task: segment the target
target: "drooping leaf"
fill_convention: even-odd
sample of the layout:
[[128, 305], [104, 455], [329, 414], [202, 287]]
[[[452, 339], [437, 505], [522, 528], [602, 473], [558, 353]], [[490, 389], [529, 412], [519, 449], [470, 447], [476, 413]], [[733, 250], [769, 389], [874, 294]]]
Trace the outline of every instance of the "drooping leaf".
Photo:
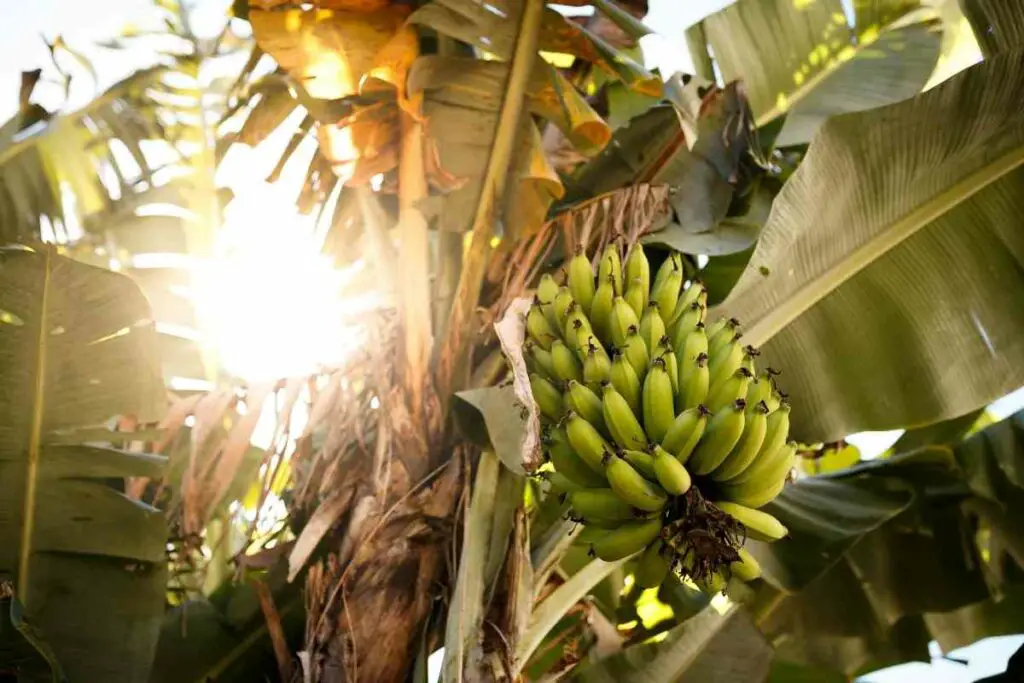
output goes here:
[[806, 143], [828, 116], [889, 104], [918, 93], [930, 77], [940, 53], [941, 35], [934, 15], [912, 0], [882, 0], [855, 4], [849, 16], [840, 0], [801, 2], [790, 0], [761, 0], [736, 3], [702, 22], [716, 61], [726, 82], [740, 78], [748, 88], [751, 105], [759, 125], [789, 112], [777, 144], [788, 145]]
[[[39, 628], [71, 680], [138, 680], [145, 677], [153, 655], [164, 602], [166, 524], [160, 511], [127, 497], [110, 481], [132, 476], [159, 476], [164, 458], [97, 445], [95, 429], [78, 433], [92, 442], [72, 438], [77, 428], [98, 426], [118, 415], [134, 415], [141, 421], [156, 421], [165, 406], [155, 336], [147, 303], [135, 285], [124, 276], [87, 266], [57, 255], [51, 246], [37, 249], [8, 248], [0, 252], [0, 309], [10, 314], [0, 328], [0, 521], [0, 575], [12, 580], [29, 621]], [[60, 431], [60, 446], [49, 440]]]
[[1015, 302], [1021, 282], [1016, 255], [1022, 239], [1015, 225], [1022, 210], [1020, 163], [1024, 162], [1024, 112], [1021, 95], [1024, 78], [1020, 53], [1010, 53], [976, 66], [916, 98], [877, 111], [842, 115], [826, 123], [801, 165], [779, 195], [750, 264], [720, 311], [745, 323], [745, 339], [761, 348], [768, 364], [785, 370], [784, 389], [794, 396], [794, 434], [805, 441], [831, 441], [853, 432], [928, 424], [976, 409], [1024, 383], [1024, 348], [1015, 342], [1024, 325]]

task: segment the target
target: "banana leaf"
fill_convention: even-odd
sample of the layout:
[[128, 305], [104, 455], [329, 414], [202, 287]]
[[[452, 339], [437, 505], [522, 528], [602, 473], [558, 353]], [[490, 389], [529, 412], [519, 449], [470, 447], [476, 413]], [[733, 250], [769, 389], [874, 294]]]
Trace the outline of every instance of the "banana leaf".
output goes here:
[[761, 238], [742, 277], [718, 311], [743, 321], [747, 342], [761, 347], [766, 364], [783, 369], [782, 387], [794, 396], [793, 433], [802, 442], [833, 441], [853, 432], [922, 426], [970, 412], [1024, 384], [1024, 318], [1017, 303], [1023, 283], [1018, 256], [1024, 246], [1024, 235], [1017, 229], [1024, 206], [1022, 163], [1024, 159], [1024, 71], [1020, 52], [1000, 55], [973, 67], [920, 96], [882, 109], [833, 117], [823, 126], [803, 161], [776, 199]]
[[165, 458], [113, 448], [94, 428], [119, 415], [132, 415], [144, 423], [158, 420], [166, 401], [160, 376], [155, 333], [146, 299], [126, 276], [94, 268], [57, 255], [52, 247], [25, 248], [9, 247], [0, 251], [0, 492], [0, 576], [10, 580], [26, 618], [49, 646], [71, 681], [144, 681], [148, 675], [164, 605], [166, 528], [162, 512], [122, 494], [124, 479], [131, 476], [159, 477]]

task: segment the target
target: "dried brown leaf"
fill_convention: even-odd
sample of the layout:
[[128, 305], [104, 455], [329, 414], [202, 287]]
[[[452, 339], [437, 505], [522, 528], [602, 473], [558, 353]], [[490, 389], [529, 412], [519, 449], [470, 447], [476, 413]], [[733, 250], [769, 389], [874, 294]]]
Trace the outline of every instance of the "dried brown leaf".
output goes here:
[[541, 451], [539, 411], [532, 395], [528, 371], [523, 354], [523, 347], [525, 340], [525, 318], [531, 304], [531, 298], [521, 297], [512, 301], [507, 308], [503, 317], [494, 327], [499, 342], [512, 370], [513, 387], [516, 398], [522, 404], [528, 415], [521, 443], [521, 451], [523, 466], [527, 474], [534, 471], [544, 462]]

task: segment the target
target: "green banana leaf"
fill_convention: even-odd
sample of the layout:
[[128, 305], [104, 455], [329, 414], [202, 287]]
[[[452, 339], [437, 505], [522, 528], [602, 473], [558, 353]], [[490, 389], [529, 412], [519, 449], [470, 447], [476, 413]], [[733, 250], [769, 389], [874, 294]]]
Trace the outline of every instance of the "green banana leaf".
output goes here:
[[10, 247], [0, 250], [0, 511], [0, 576], [13, 584], [16, 598], [24, 605], [24, 617], [50, 647], [71, 681], [144, 681], [148, 675], [164, 605], [166, 528], [162, 512], [122, 494], [124, 478], [132, 476], [159, 477], [164, 467], [163, 457], [119, 450], [104, 443], [94, 428], [119, 415], [133, 415], [143, 422], [156, 422], [167, 402], [160, 376], [155, 333], [146, 300], [129, 278], [60, 257], [52, 246], [34, 248]]
[[921, 96], [882, 109], [833, 117], [822, 127], [802, 164], [780, 192], [748, 267], [718, 312], [742, 320], [748, 342], [761, 347], [766, 364], [783, 369], [782, 387], [794, 397], [793, 434], [804, 442], [833, 441], [853, 432], [919, 426], [961, 415], [987, 404], [1024, 383], [1024, 320], [1017, 302], [1024, 283], [1017, 261], [1024, 239], [1017, 227], [1024, 207], [1021, 164], [1024, 160], [1024, 72], [1021, 53], [1006, 53], [975, 66]]
[[868, 109], [898, 101], [918, 93], [931, 76], [941, 51], [941, 28], [936, 16], [925, 3], [905, 0], [881, 0], [853, 3], [849, 15], [842, 0], [815, 0], [811, 2], [788, 0], [742, 0], [704, 20], [703, 25], [706, 37], [725, 82], [742, 79], [758, 124], [764, 124], [787, 112], [788, 116], [777, 143], [782, 146], [806, 143], [829, 116]]

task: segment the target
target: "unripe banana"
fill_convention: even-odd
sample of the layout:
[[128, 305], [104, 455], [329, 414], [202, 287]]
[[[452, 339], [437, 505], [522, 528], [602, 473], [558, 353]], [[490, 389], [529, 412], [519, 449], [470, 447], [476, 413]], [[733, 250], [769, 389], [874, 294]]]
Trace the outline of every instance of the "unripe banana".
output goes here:
[[692, 483], [691, 478], [683, 464], [671, 454], [659, 446], [655, 446], [653, 453], [655, 475], [658, 482], [666, 492], [672, 495], [683, 495], [690, 489]]
[[694, 304], [698, 304], [698, 308], [703, 309], [707, 304], [701, 304], [701, 296], [704, 295], [706, 300], [706, 288], [700, 281], [692, 281], [688, 287], [681, 293], [679, 300], [673, 313], [673, 321], [678, 320], [683, 313], [694, 308]]
[[675, 321], [671, 322], [668, 326], [671, 331], [672, 342], [675, 347], [680, 348], [684, 343], [686, 338], [695, 328], [699, 324], [703, 325], [704, 310], [695, 302], [683, 312]]
[[717, 353], [713, 350], [709, 350], [709, 362], [710, 382], [711, 386], [716, 386], [725, 379], [734, 375], [741, 366], [744, 358], [743, 348], [737, 339], [720, 349]]
[[786, 396], [776, 387], [773, 388], [770, 398], [764, 400], [769, 407], [770, 412], [774, 412], [779, 409], [782, 405], [786, 403]]
[[729, 564], [730, 570], [735, 577], [746, 582], [750, 582], [760, 578], [762, 573], [761, 566], [749, 551], [741, 547], [738, 551], [740, 559]]
[[565, 324], [567, 320], [569, 311], [575, 301], [567, 286], [561, 286], [552, 304], [551, 309], [553, 312], [554, 320], [549, 320], [553, 329], [561, 331], [565, 329]]
[[638, 316], [643, 317], [647, 303], [648, 292], [640, 285], [639, 281], [631, 281], [627, 279], [625, 283], [626, 288], [623, 297]]
[[772, 467], [760, 473], [760, 476], [742, 481], [733, 480], [722, 484], [719, 489], [723, 499], [732, 501], [753, 508], [759, 508], [771, 501], [781, 492], [784, 487], [795, 460], [795, 444], [791, 443], [782, 448], [781, 457], [773, 463]]
[[760, 351], [752, 346], [748, 345], [744, 347], [744, 355], [741, 363], [741, 367], [746, 368], [752, 378], [756, 376], [755, 358], [760, 355]]
[[608, 486], [604, 476], [603, 467], [599, 470], [593, 469], [579, 457], [570, 445], [563, 429], [553, 428], [548, 431], [548, 435], [544, 442], [546, 453], [555, 470], [582, 487], [590, 488]]
[[720, 466], [711, 473], [713, 480], [723, 481], [735, 477], [747, 468], [756, 458], [764, 440], [767, 431], [768, 409], [765, 402], [761, 401], [755, 404], [748, 404], [743, 433], [739, 441]]
[[665, 334], [665, 325], [658, 308], [656, 302], [651, 302], [643, 312], [643, 317], [641, 318], [638, 330], [641, 337], [645, 342], [649, 350], [653, 350]]
[[530, 379], [532, 394], [542, 414], [552, 421], [560, 421], [565, 409], [561, 392], [550, 382], [536, 373], [531, 373]]
[[653, 456], [643, 451], [631, 450], [623, 450], [619, 455], [623, 458], [649, 481], [656, 482], [657, 478], [655, 473]]
[[722, 379], [717, 385], [712, 381], [706, 402], [707, 406], [712, 413], [718, 412], [728, 405], [741, 398], [745, 398], [752, 376], [748, 369], [741, 366], [732, 376]]
[[627, 360], [633, 367], [641, 382], [646, 374], [649, 363], [650, 356], [646, 344], [640, 336], [636, 327], [631, 327], [623, 343], [618, 345]]
[[610, 324], [610, 335], [615, 346], [622, 346], [630, 332], [630, 328], [635, 328], [639, 329], [639, 321], [636, 314], [628, 303], [620, 295], [614, 299], [612, 310]]
[[548, 482], [553, 492], [561, 495], [565, 495], [584, 490], [579, 484], [560, 472], [556, 471], [548, 471], [542, 473], [542, 478]]
[[638, 312], [638, 316], [647, 303], [647, 297], [650, 290], [650, 265], [641, 243], [635, 243], [630, 250], [624, 266], [624, 278], [628, 288], [629, 283], [635, 283], [641, 288], [644, 293], [644, 304]]
[[773, 387], [771, 375], [766, 372], [758, 375], [750, 382], [745, 399], [748, 405], [755, 405], [761, 402], [765, 402], [767, 407], [767, 401], [770, 399]]
[[531, 339], [545, 350], [550, 350], [552, 344], [558, 335], [550, 326], [539, 305], [535, 303], [530, 308], [526, 318], [526, 329]]
[[583, 366], [583, 379], [585, 384], [594, 391], [598, 391], [602, 385], [610, 380], [611, 372], [611, 363], [605, 350], [600, 345], [591, 345], [588, 350]]
[[654, 292], [662, 287], [666, 279], [671, 274], [678, 271], [679, 273], [683, 273], [683, 267], [682, 256], [677, 252], [671, 252], [661, 265], [655, 275], [654, 280], [651, 286], [652, 297]]
[[552, 361], [556, 377], [560, 380], [565, 381], [573, 380], [582, 381], [582, 371], [576, 355], [565, 343], [560, 340], [556, 340], [551, 347]]
[[590, 318], [594, 331], [601, 342], [607, 345], [612, 343], [610, 332], [611, 313], [615, 296], [614, 285], [609, 277], [599, 281], [592, 303]]
[[650, 439], [659, 443], [664, 437], [675, 418], [674, 405], [674, 395], [671, 379], [667, 370], [664, 358], [654, 358], [643, 384], [642, 401], [643, 419], [646, 432]]
[[707, 347], [708, 349], [707, 337], [703, 323], [696, 323], [693, 328], [687, 331], [685, 335], [679, 336], [679, 341], [673, 339], [672, 343], [677, 353], [677, 359], [681, 368], [687, 364], [692, 364], [698, 356], [703, 355], [707, 356]]
[[724, 574], [723, 570], [719, 569], [704, 577], [695, 581], [696, 584], [701, 591], [708, 595], [714, 596], [723, 591], [726, 587], [728, 583], [728, 579]]
[[585, 420], [574, 411], [569, 410], [566, 415], [564, 427], [569, 443], [576, 454], [590, 467], [596, 471], [604, 473], [604, 455], [610, 451], [610, 446], [591, 423]]
[[620, 296], [624, 293], [622, 275], [622, 265], [618, 247], [615, 243], [611, 243], [606, 247], [599, 264], [598, 276], [600, 280], [611, 279], [616, 295]]
[[567, 385], [564, 400], [566, 408], [574, 411], [597, 428], [603, 434], [607, 436], [607, 433], [602, 413], [602, 405], [600, 397], [584, 384], [574, 380], [570, 380]]
[[715, 349], [734, 339], [739, 332], [739, 321], [734, 318], [727, 319], [721, 318], [708, 327], [707, 332], [709, 343], [709, 349]]
[[703, 434], [705, 430], [709, 413], [702, 404], [681, 413], [676, 417], [662, 441], [662, 447], [683, 463], [686, 463]]
[[683, 271], [681, 264], [678, 268], [673, 270], [667, 274], [660, 284], [653, 287], [651, 291], [650, 300], [657, 303], [660, 311], [664, 311], [666, 315], [670, 315], [676, 309], [680, 294], [680, 290], [683, 282]]
[[587, 527], [598, 528], [605, 531], [617, 529], [623, 525], [638, 519], [645, 519], [648, 517], [636, 517], [630, 520], [624, 519], [610, 519], [599, 517], [592, 517], [578, 516], [573, 514], [571, 518]]
[[745, 402], [740, 398], [734, 404], [715, 414], [710, 421], [704, 435], [687, 464], [691, 472], [698, 475], [707, 475], [720, 465], [725, 458], [738, 442], [742, 434], [745, 420], [744, 416]]
[[652, 360], [659, 359], [663, 360], [671, 382], [674, 396], [678, 396], [679, 384], [679, 373], [678, 362], [669, 338], [666, 334], [665, 336], [661, 337], [652, 354]]
[[648, 545], [657, 538], [662, 526], [659, 518], [634, 522], [629, 522], [616, 529], [610, 531], [606, 534], [593, 542], [592, 547], [593, 553], [602, 560], [609, 562], [620, 560], [641, 551]]
[[717, 501], [713, 504], [745, 527], [747, 537], [756, 540], [774, 542], [788, 535], [788, 529], [776, 518], [771, 514], [729, 501]]
[[680, 403], [679, 408], [683, 411], [695, 408], [706, 401], [710, 380], [706, 354], [699, 354], [695, 361], [687, 361], [680, 367]]
[[576, 253], [567, 266], [567, 283], [570, 291], [576, 302], [580, 304], [584, 313], [589, 314], [594, 296], [595, 290], [594, 273], [591, 263], [582, 248], [578, 248]]
[[667, 501], [667, 495], [661, 487], [649, 481], [624, 459], [616, 455], [607, 454], [605, 458], [605, 472], [610, 486], [621, 499], [632, 506], [648, 512], [656, 512], [662, 509]]
[[529, 340], [524, 344], [525, 360], [530, 371], [538, 374], [548, 379], [557, 379], [554, 372], [553, 362], [550, 352]]
[[648, 440], [644, 431], [625, 398], [610, 384], [603, 386], [602, 406], [605, 423], [613, 439], [621, 448], [637, 450], [645, 448], [648, 444]]
[[587, 524], [583, 527], [577, 535], [573, 542], [573, 546], [590, 546], [596, 541], [605, 536], [610, 530]]
[[660, 539], [656, 539], [647, 546], [639, 560], [634, 575], [635, 584], [642, 589], [650, 589], [659, 586], [666, 578], [670, 569], [668, 560], [664, 556], [664, 544]]
[[559, 291], [559, 286], [553, 276], [546, 272], [540, 279], [536, 292], [536, 297], [542, 305], [547, 305], [552, 304]]
[[610, 380], [612, 385], [625, 399], [633, 412], [639, 419], [642, 415], [641, 400], [641, 381], [635, 370], [623, 353], [616, 351], [611, 367]]
[[766, 471], [771, 469], [778, 460], [783, 456], [782, 451], [785, 447], [788, 438], [790, 410], [789, 404], [783, 404], [776, 410], [767, 416], [765, 435], [757, 454], [746, 466], [736, 472], [719, 478], [730, 483], [740, 483], [746, 480], [758, 478]]
[[586, 316], [579, 304], [574, 303], [570, 307], [563, 332], [563, 337], [567, 346], [578, 353], [581, 338], [585, 345], [589, 336], [593, 334], [589, 320]]
[[569, 500], [573, 515], [588, 519], [592, 518], [615, 521], [630, 520], [636, 517], [634, 508], [619, 498], [611, 488], [596, 488], [576, 491], [569, 496]]

